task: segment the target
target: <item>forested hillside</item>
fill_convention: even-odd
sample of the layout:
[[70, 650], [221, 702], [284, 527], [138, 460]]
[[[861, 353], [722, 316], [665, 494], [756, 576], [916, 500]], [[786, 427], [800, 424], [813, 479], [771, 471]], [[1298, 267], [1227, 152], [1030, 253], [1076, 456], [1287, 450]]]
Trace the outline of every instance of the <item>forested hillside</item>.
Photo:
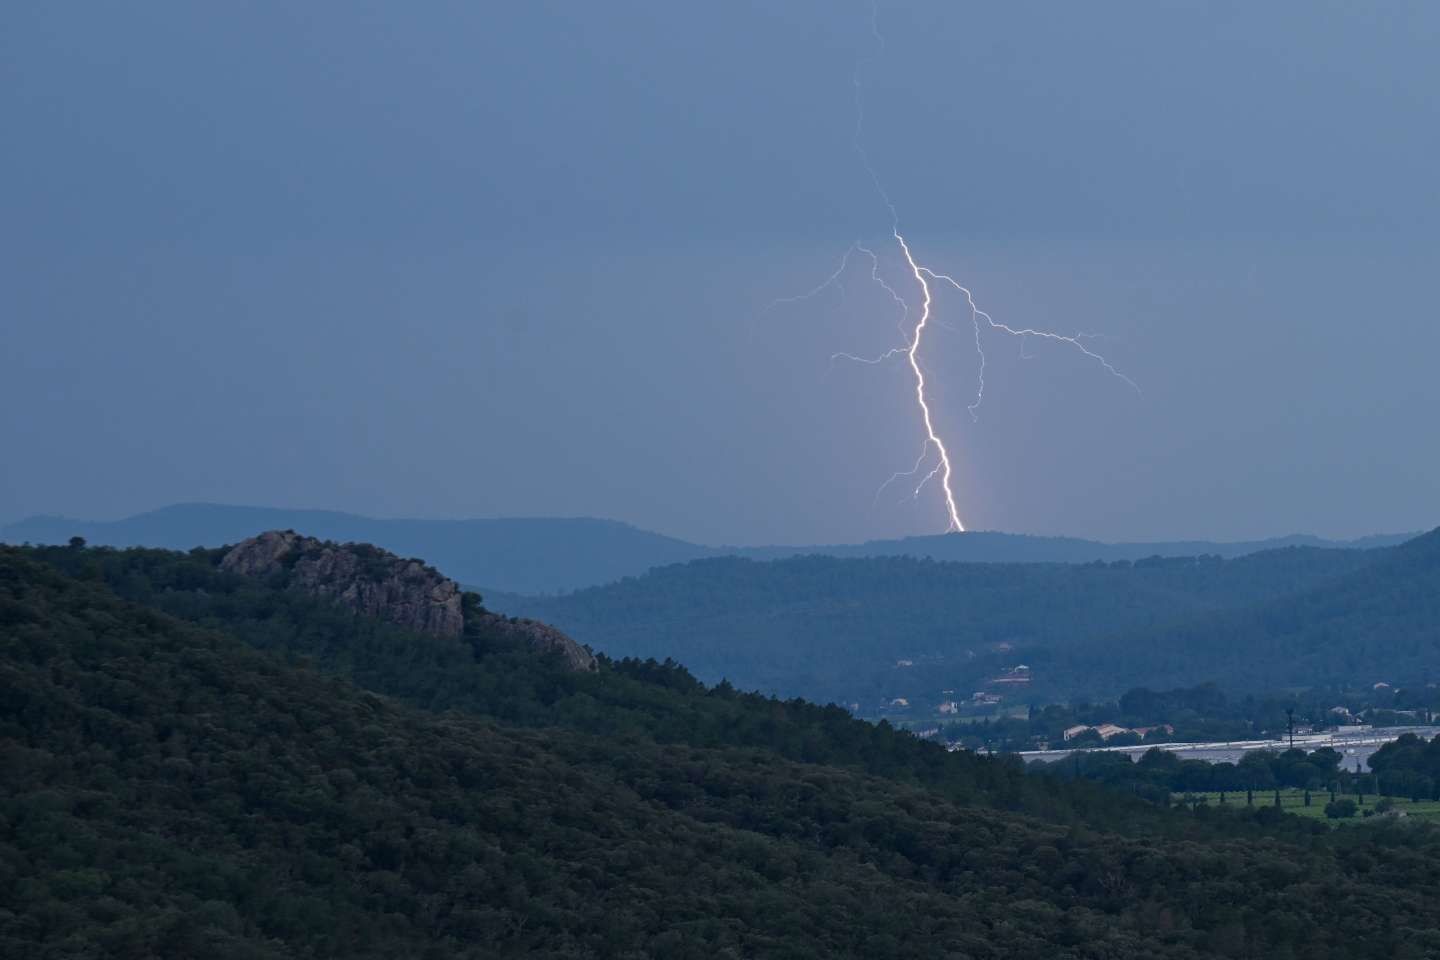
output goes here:
[[[1135, 644], [1210, 611], [1241, 609], [1313, 588], [1364, 570], [1387, 552], [1291, 548], [1227, 560], [1212, 556], [1103, 564], [950, 564], [904, 558], [842, 559], [814, 556], [763, 563], [732, 559], [703, 560], [661, 569], [611, 585], [553, 598], [491, 597], [498, 609], [550, 621], [612, 656], [673, 656], [705, 678], [826, 701], [870, 705], [896, 697], [938, 701], [947, 687], [965, 696], [1016, 664], [1030, 666], [1031, 681], [1007, 695], [1054, 701], [1077, 696], [1115, 696], [1132, 686], [1156, 683], [1130, 668]], [[1228, 688], [1247, 689], [1252, 678], [1241, 666], [1211, 658], [1206, 647], [1169, 643], [1163, 653], [1173, 686], [1218, 680]]]
[[1131, 653], [1124, 668], [1127, 675], [1145, 675], [1158, 684], [1175, 683], [1185, 663], [1172, 658], [1172, 653], [1203, 650], [1215, 677], [1246, 676], [1264, 686], [1371, 683], [1377, 681], [1429, 682], [1440, 678], [1440, 529], [1378, 554], [1379, 561], [1331, 582], [1240, 610], [1206, 616], [1145, 634], [1132, 633], [1121, 642]]
[[[597, 673], [576, 672], [523, 647], [495, 648], [477, 633], [447, 642], [381, 626], [286, 590], [218, 573], [213, 553], [3, 550], [0, 564], [0, 955], [207, 957], [1139, 957], [1270, 956], [1423, 957], [1439, 949], [1440, 840], [1428, 828], [1399, 825], [1335, 832], [1270, 812], [1174, 811], [1089, 785], [1026, 776], [1013, 764], [945, 751], [822, 708], [702, 688], [675, 666], [605, 663]], [[393, 688], [395, 699], [366, 691], [354, 681]], [[113, 586], [152, 605], [124, 601]]]

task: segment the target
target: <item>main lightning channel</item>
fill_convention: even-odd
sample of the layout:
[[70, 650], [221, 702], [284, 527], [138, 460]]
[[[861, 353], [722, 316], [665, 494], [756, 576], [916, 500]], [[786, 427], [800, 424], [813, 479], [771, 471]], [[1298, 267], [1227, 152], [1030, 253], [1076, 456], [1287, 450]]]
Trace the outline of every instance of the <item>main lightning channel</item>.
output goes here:
[[[926, 390], [927, 381], [918, 354], [931, 319], [950, 330], [958, 329], [934, 312], [935, 299], [930, 280], [948, 284], [965, 297], [969, 309], [979, 363], [975, 399], [966, 409], [977, 422], [985, 394], [986, 356], [981, 332], [984, 328], [1020, 339], [1022, 358], [1028, 359], [1023, 347], [1028, 337], [1068, 344], [1140, 394], [1140, 387], [1104, 356], [1088, 348], [1083, 341], [1101, 336], [1085, 332], [1070, 336], [1027, 327], [1017, 328], [1000, 322], [978, 307], [970, 290], [949, 275], [938, 272], [917, 261], [899, 227], [899, 213], [869, 157], [864, 142], [864, 107], [861, 62], [857, 62], [853, 78], [855, 121], [852, 146], [875, 189], [890, 214], [892, 236], [922, 294], [922, 302], [914, 329], [906, 329], [911, 315], [911, 304], [881, 276], [879, 255], [858, 240], [847, 249], [835, 271], [821, 283], [806, 293], [773, 300], [766, 308], [808, 300], [841, 283], [852, 255], [860, 252], [871, 259], [871, 280], [884, 289], [902, 310], [897, 322], [903, 343], [871, 358], [842, 352], [831, 354], [831, 361], [844, 360], [871, 365], [904, 356], [913, 374], [917, 401], [926, 438], [912, 469], [894, 474], [877, 490], [875, 499], [896, 480], [918, 475], [934, 449], [939, 460], [916, 484], [911, 499], [916, 499], [927, 484], [938, 476], [943, 493], [948, 532], [965, 532], [952, 487], [953, 468], [949, 451], [935, 427]], [[879, 28], [878, 2], [871, 1], [871, 31], [882, 54], [887, 43]]]
[[929, 272], [917, 264], [906, 241], [897, 229], [892, 228], [892, 233], [922, 291], [923, 297], [920, 315], [911, 338], [906, 356], [915, 378], [917, 402], [921, 411], [928, 444], [933, 445], [938, 452], [941, 484], [948, 516], [947, 532], [963, 532], [965, 528], [960, 518], [951, 485], [952, 467], [948, 451], [933, 425], [930, 408], [925, 395], [925, 376], [917, 357], [925, 329], [929, 322], [933, 297], [925, 275]]

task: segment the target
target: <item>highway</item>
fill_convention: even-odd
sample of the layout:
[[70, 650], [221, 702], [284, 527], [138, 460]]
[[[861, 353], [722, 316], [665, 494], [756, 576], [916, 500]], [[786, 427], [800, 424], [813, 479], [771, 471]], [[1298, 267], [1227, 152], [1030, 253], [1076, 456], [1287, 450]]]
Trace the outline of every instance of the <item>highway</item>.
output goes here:
[[[1407, 733], [1413, 733], [1428, 740], [1440, 733], [1440, 726], [1407, 726], [1385, 727], [1353, 726], [1318, 733], [1296, 734], [1293, 745], [1308, 752], [1328, 746], [1344, 755], [1344, 769], [1355, 770], [1357, 765], [1368, 766], [1368, 757], [1382, 746]], [[1245, 753], [1257, 750], [1283, 751], [1291, 746], [1288, 738], [1277, 739], [1198, 743], [1165, 743], [1084, 748], [1084, 752], [1111, 752], [1124, 753], [1136, 760], [1150, 749], [1155, 748], [1176, 754], [1184, 759], [1196, 759], [1211, 762], [1237, 762]], [[1034, 760], [1052, 761], [1065, 758], [1078, 751], [1070, 749], [1024, 751], [1017, 754], [1027, 762]]]

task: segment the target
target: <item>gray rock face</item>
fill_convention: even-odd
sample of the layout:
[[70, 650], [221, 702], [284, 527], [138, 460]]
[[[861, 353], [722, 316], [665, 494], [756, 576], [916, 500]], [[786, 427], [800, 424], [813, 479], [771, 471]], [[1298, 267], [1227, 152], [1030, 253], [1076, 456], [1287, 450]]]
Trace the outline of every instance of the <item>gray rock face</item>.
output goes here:
[[480, 622], [486, 630], [503, 635], [518, 637], [539, 650], [557, 652], [573, 671], [592, 671], [598, 668], [596, 658], [585, 648], [557, 628], [538, 621], [527, 619], [512, 620], [489, 612], [480, 615]]
[[338, 545], [300, 536], [292, 531], [270, 531], [236, 545], [221, 560], [221, 570], [249, 576], [267, 577], [289, 568], [288, 586], [311, 595], [329, 598], [359, 613], [409, 629], [446, 637], [459, 637], [464, 628], [459, 585], [415, 560], [407, 560], [368, 545]]
[[[221, 570], [262, 579], [287, 572], [286, 585], [311, 595], [331, 599], [358, 613], [413, 630], [448, 637], [460, 637], [465, 627], [460, 586], [431, 568], [364, 543], [338, 545], [288, 531], [270, 531], [237, 544], [221, 558]], [[540, 650], [559, 654], [572, 670], [590, 671], [598, 667], [594, 655], [557, 628], [534, 620], [514, 620], [481, 611], [477, 625], [488, 632], [519, 639]]]
[[[228, 572], [257, 577], [266, 576], [279, 570], [285, 557], [301, 548], [308, 540], [291, 531], [270, 531], [242, 542], [232, 549], [222, 558], [221, 569]], [[318, 546], [320, 541], [313, 541]]]

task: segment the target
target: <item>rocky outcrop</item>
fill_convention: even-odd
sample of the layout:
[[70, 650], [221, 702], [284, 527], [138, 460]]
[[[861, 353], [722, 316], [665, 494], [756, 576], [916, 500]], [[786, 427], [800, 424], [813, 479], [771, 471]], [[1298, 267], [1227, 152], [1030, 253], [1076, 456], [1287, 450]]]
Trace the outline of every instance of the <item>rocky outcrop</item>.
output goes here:
[[292, 531], [270, 531], [236, 545], [221, 560], [221, 570], [261, 578], [285, 573], [287, 586], [311, 595], [328, 598], [362, 614], [409, 629], [441, 636], [458, 637], [464, 630], [461, 591], [456, 583], [416, 560], [407, 560], [369, 545], [338, 545], [299, 535]]
[[[289, 531], [270, 531], [237, 544], [223, 556], [220, 566], [224, 571], [257, 578], [283, 578], [284, 586], [315, 596], [331, 599], [358, 613], [416, 631], [458, 638], [467, 627], [460, 588], [457, 583], [417, 560], [408, 560], [367, 544], [335, 544]], [[534, 620], [514, 620], [471, 608], [476, 627], [493, 635], [518, 639], [542, 651], [557, 653], [572, 670], [596, 670], [596, 658], [585, 648], [555, 627]]]
[[488, 632], [504, 637], [513, 637], [521, 640], [540, 650], [559, 654], [573, 671], [591, 671], [597, 668], [596, 658], [587, 649], [553, 626], [531, 619], [511, 619], [487, 612], [480, 614], [480, 626]]

